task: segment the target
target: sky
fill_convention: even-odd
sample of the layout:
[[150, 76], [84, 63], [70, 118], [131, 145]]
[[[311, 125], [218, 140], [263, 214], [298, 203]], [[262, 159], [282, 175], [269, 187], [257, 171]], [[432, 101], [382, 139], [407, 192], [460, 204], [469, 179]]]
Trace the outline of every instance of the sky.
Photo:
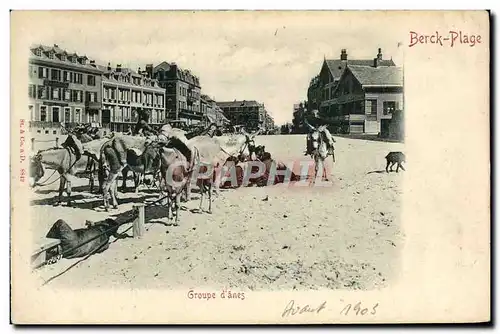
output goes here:
[[188, 69], [200, 78], [202, 93], [209, 95], [217, 101], [240, 100], [256, 100], [265, 104], [267, 110], [274, 117], [276, 124], [282, 124], [292, 120], [293, 104], [307, 99], [307, 89], [311, 78], [318, 74], [324, 59], [338, 59], [342, 48], [347, 49], [348, 58], [374, 59], [380, 46], [385, 59], [393, 59], [399, 67], [403, 65], [402, 47], [397, 45], [405, 38], [389, 27], [383, 13], [329, 12], [166, 12], [159, 11], [145, 12], [60, 12], [32, 12], [23, 35], [27, 43], [57, 44], [68, 51], [84, 54], [102, 64], [118, 64], [136, 69], [150, 63], [157, 64], [163, 61], [176, 62], [181, 68]]

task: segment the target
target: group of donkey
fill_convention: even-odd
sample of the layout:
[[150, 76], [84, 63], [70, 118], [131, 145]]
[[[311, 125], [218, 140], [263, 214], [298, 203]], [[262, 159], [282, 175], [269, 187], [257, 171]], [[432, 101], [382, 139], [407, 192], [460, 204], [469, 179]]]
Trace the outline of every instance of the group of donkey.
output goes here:
[[241, 134], [235, 135], [226, 140], [214, 136], [218, 128], [212, 123], [208, 128], [189, 133], [165, 124], [156, 135], [147, 137], [118, 134], [99, 139], [90, 139], [84, 134], [76, 132], [70, 133], [61, 148], [56, 148], [40, 151], [31, 158], [30, 175], [30, 186], [43, 185], [42, 179], [45, 174], [44, 168], [52, 169], [59, 174], [59, 195], [56, 204], [61, 204], [64, 189], [68, 195], [67, 204], [71, 207], [71, 182], [77, 175], [87, 173], [90, 181], [91, 193], [94, 187], [94, 174], [98, 175], [99, 189], [103, 196], [103, 206], [108, 211], [111, 202], [113, 208], [117, 208], [117, 180], [120, 173], [123, 178], [122, 188], [125, 188], [128, 172], [133, 172], [136, 190], [142, 183], [146, 174], [152, 174], [159, 182], [160, 196], [166, 200], [169, 219], [173, 213], [178, 221], [181, 196], [183, 193], [186, 200], [190, 199], [191, 188], [194, 184], [200, 188], [200, 211], [202, 208], [205, 195], [209, 198], [208, 213], [212, 208], [212, 187], [217, 193], [219, 184], [213, 176], [214, 171], [221, 168], [234, 157], [251, 156], [258, 156], [265, 152], [265, 147], [255, 145], [254, 139], [259, 131], [250, 134], [243, 130]]

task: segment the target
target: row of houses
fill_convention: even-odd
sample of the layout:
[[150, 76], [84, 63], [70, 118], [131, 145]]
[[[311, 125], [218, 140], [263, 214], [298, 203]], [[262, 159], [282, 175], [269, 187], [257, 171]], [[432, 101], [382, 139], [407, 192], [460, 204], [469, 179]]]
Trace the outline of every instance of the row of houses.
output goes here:
[[[388, 131], [390, 121], [394, 114], [403, 112], [403, 70], [394, 63], [392, 59], [384, 59], [380, 47], [374, 59], [349, 59], [347, 49], [341, 49], [340, 59], [324, 59], [320, 72], [311, 79], [307, 93], [306, 114], [317, 110], [319, 115], [329, 126], [332, 131], [338, 133], [359, 133], [382, 134]], [[294, 112], [299, 115], [298, 107], [294, 107]]]
[[114, 66], [98, 64], [84, 55], [69, 52], [56, 45], [51, 46], [35, 45], [30, 48], [29, 67], [29, 96], [30, 126], [38, 132], [46, 132], [63, 127], [70, 127], [78, 123], [91, 123], [95, 126], [119, 132], [125, 131], [138, 121], [139, 112], [149, 113], [149, 122], [154, 125], [160, 125], [173, 120], [188, 125], [214, 122], [220, 125], [229, 125], [231, 119], [237, 125], [246, 120], [231, 116], [234, 110], [219, 107], [228, 103], [222, 102], [218, 103], [208, 96], [201, 93], [200, 79], [188, 70], [183, 69], [174, 63], [147, 64], [144, 70], [122, 67], [120, 63]]

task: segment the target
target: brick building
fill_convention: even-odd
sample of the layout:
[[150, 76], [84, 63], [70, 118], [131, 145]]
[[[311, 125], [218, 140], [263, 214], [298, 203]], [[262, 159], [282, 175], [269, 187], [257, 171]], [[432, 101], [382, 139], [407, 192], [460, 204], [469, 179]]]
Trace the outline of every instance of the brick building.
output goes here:
[[393, 112], [403, 109], [403, 77], [402, 68], [394, 66], [378, 66], [376, 59], [373, 66], [348, 65], [343, 73], [335, 90], [333, 90], [333, 95], [331, 111], [328, 115], [332, 125], [338, 127], [339, 132], [350, 133], [364, 133], [377, 134], [381, 132], [381, 124], [384, 119], [391, 119]]
[[112, 131], [125, 132], [138, 121], [138, 113], [142, 111], [149, 115], [149, 124], [158, 125], [165, 123], [166, 118], [165, 111], [165, 90], [159, 86], [158, 80], [153, 79], [144, 71], [137, 70], [138, 72], [123, 67], [119, 64], [113, 69], [109, 63], [107, 67], [101, 66], [97, 66], [103, 71], [102, 86], [102, 123], [109, 126]]
[[265, 105], [254, 100], [246, 101], [248, 100], [239, 101], [233, 100], [235, 101], [229, 101], [217, 102], [217, 105], [223, 110], [224, 114], [229, 120], [233, 126], [244, 126], [248, 132], [256, 130], [260, 127], [265, 127], [267, 111], [265, 109]]
[[155, 66], [148, 64], [146, 70], [150, 77], [156, 79], [161, 87], [165, 90], [166, 96], [166, 115], [167, 119], [184, 121], [189, 125], [202, 122], [204, 116], [201, 110], [201, 105], [200, 101], [201, 89], [199, 78], [193, 74], [188, 70], [182, 69], [175, 63], [163, 62]]
[[200, 102], [202, 114], [204, 115], [203, 121], [204, 125], [209, 125], [207, 124], [214, 123], [218, 126], [222, 126], [229, 125], [230, 121], [224, 115], [223, 111], [217, 104], [213, 99], [206, 95], [201, 95]]
[[319, 75], [311, 80], [308, 90], [308, 111], [319, 110], [318, 115], [328, 124], [331, 131], [345, 133], [381, 133], [381, 119], [391, 119], [392, 111], [402, 109], [403, 91], [402, 69], [396, 66], [392, 59], [383, 59], [382, 51], [380, 47], [374, 59], [349, 59], [346, 48], [341, 50], [340, 59], [324, 59]]
[[51, 46], [35, 45], [30, 47], [29, 66], [29, 85], [28, 89], [30, 118], [30, 128], [38, 133], [53, 133], [60, 132], [61, 125], [68, 126], [78, 122], [94, 123], [101, 123], [101, 79], [102, 71], [95, 67], [94, 62], [84, 55], [69, 52], [56, 45]]

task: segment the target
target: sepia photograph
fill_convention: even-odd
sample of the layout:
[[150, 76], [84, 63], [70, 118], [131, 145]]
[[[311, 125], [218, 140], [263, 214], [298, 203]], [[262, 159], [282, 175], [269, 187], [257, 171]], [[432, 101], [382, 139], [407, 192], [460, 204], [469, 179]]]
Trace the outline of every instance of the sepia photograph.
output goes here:
[[[29, 88], [12, 90], [12, 148], [12, 185], [11, 279], [23, 276], [25, 283], [13, 285], [13, 323], [112, 323], [132, 306], [144, 315], [162, 299], [179, 300], [179, 308], [203, 309], [200, 314], [165, 310], [165, 318], [158, 313], [127, 318], [126, 323], [260, 323], [425, 322], [425, 314], [412, 319], [412, 312], [394, 315], [397, 291], [408, 291], [410, 270], [426, 276], [410, 275], [423, 286], [408, 294], [432, 295], [430, 285], [442, 283], [473, 263], [477, 284], [471, 309], [477, 311], [472, 320], [489, 320], [489, 278], [489, 137], [489, 80], [489, 20], [487, 12], [348, 12], [318, 11], [12, 11], [11, 16], [12, 86]], [[471, 89], [466, 105], [477, 104], [470, 119], [462, 117], [459, 101], [430, 100], [429, 90], [438, 95], [448, 91], [460, 98], [461, 90], [438, 82], [443, 75], [452, 75], [442, 83], [459, 83], [452, 66], [468, 56], [462, 76], [487, 76]], [[458, 309], [454, 319], [452, 285], [446, 294], [438, 321], [467, 320]], [[48, 295], [75, 305], [55, 315], [29, 303], [54, 303]], [[451, 186], [474, 162], [483, 171], [474, 184], [461, 180], [454, 194]], [[441, 31], [410, 29], [406, 26], [421, 20], [444, 25]], [[101, 307], [123, 303], [131, 293], [136, 299], [126, 307], [116, 306], [116, 315], [98, 313]], [[110, 294], [109, 300], [92, 311], [87, 309], [92, 296]], [[459, 166], [453, 162], [474, 150], [472, 142], [482, 146]], [[466, 32], [445, 24], [452, 19], [470, 28]], [[459, 149], [460, 135], [467, 135], [471, 147]], [[448, 67], [430, 62], [444, 55], [449, 58]], [[463, 227], [463, 220], [473, 216], [474, 224]], [[475, 241], [464, 230], [475, 229]]]

